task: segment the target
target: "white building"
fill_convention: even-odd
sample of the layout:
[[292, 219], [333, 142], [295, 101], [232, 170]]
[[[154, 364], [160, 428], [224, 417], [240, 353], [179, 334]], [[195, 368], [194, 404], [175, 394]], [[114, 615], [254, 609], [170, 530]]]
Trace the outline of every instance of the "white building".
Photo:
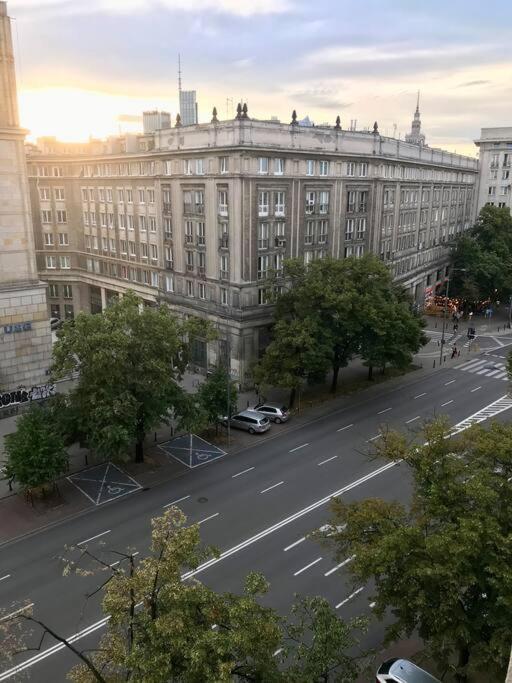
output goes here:
[[512, 127], [497, 127], [495, 128], [482, 128], [480, 138], [474, 142], [480, 149], [480, 169], [477, 199], [477, 212], [486, 204], [512, 209], [511, 172], [512, 148]]
[[151, 134], [157, 130], [171, 127], [171, 117], [169, 112], [155, 110], [153, 111], [147, 111], [143, 112], [143, 129], [144, 135]]
[[179, 95], [181, 124], [185, 126], [193, 125], [198, 123], [198, 111], [196, 99], [196, 90], [184, 91], [180, 90]]

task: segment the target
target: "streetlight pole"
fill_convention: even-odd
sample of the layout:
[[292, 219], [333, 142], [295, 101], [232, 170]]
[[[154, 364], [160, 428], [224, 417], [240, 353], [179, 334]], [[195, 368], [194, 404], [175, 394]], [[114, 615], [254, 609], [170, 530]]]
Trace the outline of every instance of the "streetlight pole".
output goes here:
[[512, 321], [512, 295], [510, 295], [509, 298], [509, 302], [508, 321], [508, 328], [511, 329]]
[[448, 296], [449, 290], [450, 278], [446, 278], [447, 285], [446, 288], [445, 299], [443, 313], [443, 320], [442, 333], [441, 344], [439, 364], [441, 365], [442, 363], [444, 349], [445, 339], [445, 330], [446, 320], [447, 308]]

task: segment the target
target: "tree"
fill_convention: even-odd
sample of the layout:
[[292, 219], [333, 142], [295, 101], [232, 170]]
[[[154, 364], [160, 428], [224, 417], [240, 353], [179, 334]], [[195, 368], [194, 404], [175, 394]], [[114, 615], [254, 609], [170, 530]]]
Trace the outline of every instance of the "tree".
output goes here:
[[391, 611], [395, 619], [387, 628], [387, 640], [395, 640], [417, 631], [430, 646], [438, 661], [445, 667], [452, 666], [453, 654], [457, 657], [455, 668], [458, 681], [466, 681], [469, 669], [484, 669], [493, 680], [499, 680], [506, 669], [512, 636], [512, 459], [512, 426], [495, 423], [487, 430], [480, 426], [475, 426], [460, 434], [450, 436], [450, 428], [444, 420], [438, 420], [424, 427], [424, 446], [408, 442], [405, 436], [394, 432], [382, 433], [375, 454], [388, 460], [402, 460], [412, 473], [413, 491], [410, 507], [378, 499], [369, 499], [350, 504], [337, 500], [333, 503], [331, 524], [338, 530], [325, 542], [334, 545], [338, 557], [354, 556], [349, 569], [358, 584], [372, 580], [375, 584], [375, 613], [380, 617]]
[[270, 586], [260, 574], [252, 573], [245, 578], [243, 594], [217, 593], [196, 579], [193, 572], [213, 552], [209, 547], [200, 551], [199, 524], [187, 526], [185, 515], [175, 506], [152, 522], [152, 539], [149, 555], [141, 560], [132, 552], [116, 553], [120, 562], [114, 565], [96, 557], [85, 547], [73, 549], [79, 556], [65, 564], [65, 572], [90, 574], [91, 560], [96, 562], [101, 573], [105, 575], [103, 609], [110, 616], [98, 649], [82, 651], [39, 620], [27, 609], [19, 610], [0, 623], [0, 630], [7, 621], [14, 628], [24, 621], [64, 643], [82, 662], [71, 671], [70, 678], [76, 683], [134, 681], [149, 683], [217, 683], [223, 681], [258, 681], [262, 683], [311, 683], [315, 681], [354, 681], [358, 671], [357, 658], [347, 653], [357, 644], [354, 632], [365, 627], [359, 619], [345, 625], [325, 600], [318, 598], [304, 599], [298, 602], [289, 621], [259, 602]]
[[512, 218], [508, 209], [486, 205], [481, 210], [474, 227], [467, 233], [458, 238], [452, 253], [453, 276], [450, 289], [453, 294], [474, 301], [489, 299], [493, 301], [507, 299], [512, 291]]
[[122, 458], [131, 444], [136, 443], [136, 462], [142, 462], [145, 435], [158, 424], [168, 419], [169, 410], [179, 405], [184, 393], [179, 383], [189, 358], [189, 340], [198, 337], [212, 338], [213, 334], [209, 325], [197, 319], [180, 320], [172, 315], [166, 306], [143, 307], [141, 301], [129, 291], [124, 297], [110, 306], [100, 315], [80, 313], [72, 325], [64, 324], [54, 348], [53, 376], [61, 377], [75, 371], [79, 372], [78, 385], [70, 394], [72, 409], [78, 420], [77, 431], [86, 435], [87, 444], [105, 458]]
[[32, 404], [27, 412], [21, 415], [18, 420], [16, 432], [5, 436], [5, 449], [7, 454], [6, 471], [7, 478], [16, 480], [25, 490], [44, 486], [53, 482], [67, 471], [69, 459], [62, 436], [56, 427], [50, 419], [48, 410], [41, 406]]
[[[229, 416], [237, 412], [238, 395], [236, 384], [229, 379], [226, 368], [219, 366], [207, 377], [206, 381], [201, 384], [198, 391], [198, 396], [199, 402], [206, 414], [207, 418], [209, 424], [215, 424], [217, 429], [219, 418], [225, 415]], [[228, 387], [229, 389], [229, 402], [228, 399]]]

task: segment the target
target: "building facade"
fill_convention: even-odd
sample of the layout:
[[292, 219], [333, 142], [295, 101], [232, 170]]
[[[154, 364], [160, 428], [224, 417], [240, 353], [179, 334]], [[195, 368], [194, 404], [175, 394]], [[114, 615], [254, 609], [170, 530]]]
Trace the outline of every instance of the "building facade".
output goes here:
[[180, 89], [179, 94], [179, 103], [181, 120], [181, 124], [184, 126], [196, 125], [198, 122], [198, 111], [196, 97], [196, 91], [194, 90], [184, 91]]
[[10, 23], [5, 2], [0, 2], [0, 249], [0, 388], [3, 394], [21, 387], [43, 384], [50, 364], [51, 338], [46, 299], [46, 284], [39, 279], [35, 256], [24, 145], [25, 131], [19, 127], [16, 85]]
[[502, 127], [498, 128], [483, 128], [479, 139], [474, 142], [479, 147], [480, 155], [480, 169], [477, 200], [477, 213], [484, 206], [488, 204], [500, 207], [506, 207], [512, 211], [512, 192], [511, 188], [512, 180], [511, 170], [512, 154], [512, 127]]
[[252, 120], [246, 116], [236, 120], [156, 131], [151, 152], [82, 156], [46, 156], [29, 154], [28, 160], [39, 275], [49, 283], [49, 314], [59, 317], [71, 317], [81, 310], [100, 312], [111, 298], [131, 288], [151, 305], [166, 301], [178, 315], [202, 315], [218, 327], [220, 340], [207, 346], [199, 341], [194, 346], [194, 364], [204, 369], [214, 364], [230, 348], [232, 375], [245, 385], [251, 382], [251, 365], [268, 344], [272, 310], [269, 301], [269, 276], [282, 274], [284, 259], [295, 257], [309, 261], [328, 256], [342, 258], [372, 252], [379, 256], [420, 305], [445, 281], [449, 241], [472, 225], [478, 160], [379, 135], [377, 128], [372, 132], [343, 131], [340, 127], [318, 128]]

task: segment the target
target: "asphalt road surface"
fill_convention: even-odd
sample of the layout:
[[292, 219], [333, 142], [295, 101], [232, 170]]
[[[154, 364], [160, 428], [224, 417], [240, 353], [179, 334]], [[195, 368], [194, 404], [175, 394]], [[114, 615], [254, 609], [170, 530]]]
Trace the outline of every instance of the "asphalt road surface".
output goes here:
[[[410, 477], [405, 465], [384, 463], [367, 456], [372, 442], [383, 424], [404, 430], [417, 430], [425, 419], [444, 413], [456, 424], [508, 394], [508, 383], [485, 374], [471, 373], [461, 368], [445, 368], [423, 378], [409, 376], [398, 386], [376, 396], [355, 397], [352, 405], [293, 428], [293, 423], [272, 427], [273, 438], [263, 441], [255, 434], [254, 445], [233, 457], [228, 457], [196, 470], [174, 481], [130, 495], [0, 548], [0, 605], [10, 613], [32, 603], [34, 614], [64, 636], [81, 635], [76, 642], [80, 648], [93, 647], [101, 634], [105, 620], [100, 608], [100, 596], [86, 602], [85, 595], [97, 586], [98, 577], [62, 576], [66, 546], [84, 544], [110, 563], [118, 560], [113, 550], [135, 549], [144, 555], [149, 544], [150, 520], [175, 501], [191, 522], [200, 522], [203, 541], [221, 549], [221, 558], [199, 569], [198, 578], [217, 590], [239, 591], [247, 572], [258, 569], [269, 579], [272, 588], [265, 601], [281, 611], [287, 610], [295, 593], [323, 595], [347, 619], [359, 614], [371, 615], [371, 586], [353, 586], [346, 572], [351, 558], [346, 557], [339, 567], [324, 547], [304, 536], [327, 522], [329, 498], [337, 494], [348, 501], [371, 496], [407, 501], [410, 491]], [[25, 679], [52, 683], [66, 680], [66, 673], [77, 661], [50, 638], [43, 644], [42, 653], [23, 654], [16, 662], [22, 665]], [[381, 641], [383, 625], [373, 620], [363, 644], [374, 647]], [[16, 672], [11, 669], [0, 672], [0, 680], [16, 680]], [[508, 409], [497, 417], [508, 421]], [[496, 352], [505, 355], [508, 348]]]

